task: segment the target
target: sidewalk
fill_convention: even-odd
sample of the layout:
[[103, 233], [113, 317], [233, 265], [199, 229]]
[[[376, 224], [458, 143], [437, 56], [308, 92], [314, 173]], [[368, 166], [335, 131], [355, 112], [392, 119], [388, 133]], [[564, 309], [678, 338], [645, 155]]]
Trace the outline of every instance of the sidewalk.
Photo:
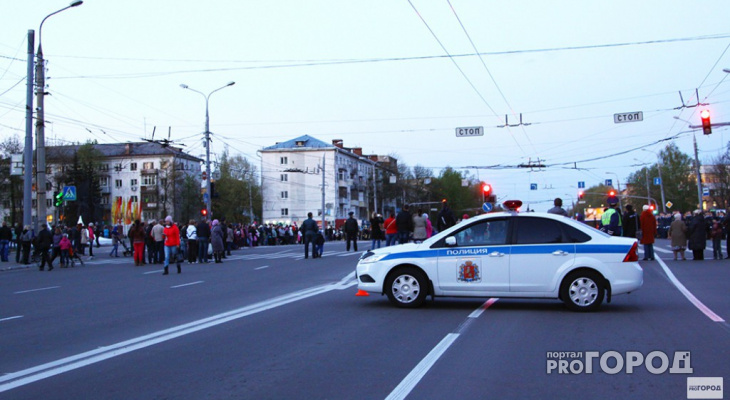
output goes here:
[[[14, 270], [30, 268], [32, 267], [37, 268], [38, 264], [33, 263], [26, 265], [15, 262], [15, 256], [16, 252], [14, 248], [10, 250], [9, 257], [10, 262], [0, 262], [0, 272]], [[94, 260], [101, 258], [109, 258], [108, 254], [112, 247], [111, 243], [111, 239], [102, 238], [99, 239], [100, 247], [97, 248], [94, 242]], [[82, 255], [83, 260], [86, 261], [89, 259], [88, 248], [86, 250], [86, 256]], [[124, 249], [120, 244], [119, 248], [120, 258]], [[55, 261], [57, 264], [58, 260]]]

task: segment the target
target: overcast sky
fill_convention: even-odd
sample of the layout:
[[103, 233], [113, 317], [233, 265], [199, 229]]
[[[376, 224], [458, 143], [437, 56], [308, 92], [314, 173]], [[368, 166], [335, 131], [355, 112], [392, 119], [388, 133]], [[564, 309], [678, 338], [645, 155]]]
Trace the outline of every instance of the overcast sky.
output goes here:
[[[681, 105], [680, 90], [687, 105], [699, 101], [709, 103], [713, 122], [730, 121], [730, 81], [721, 70], [730, 67], [730, 7], [727, 0], [563, 1], [410, 0], [330, 1], [292, 1], [86, 0], [82, 5], [53, 16], [44, 23], [42, 42], [47, 63], [46, 137], [58, 144], [95, 138], [102, 143], [136, 141], [168, 134], [195, 156], [203, 155], [204, 96], [179, 87], [182, 82], [206, 94], [234, 80], [236, 84], [210, 96], [210, 126], [213, 133], [212, 153], [220, 153], [227, 144], [231, 153], [241, 154], [261, 165], [256, 150], [306, 133], [326, 142], [343, 138], [345, 147], [362, 147], [365, 154], [396, 154], [400, 162], [439, 170], [449, 165], [492, 183], [499, 198], [520, 198], [543, 212], [553, 197], [575, 198], [579, 180], [589, 186], [618, 177], [623, 182], [636, 165], [655, 161], [656, 156], [641, 150], [611, 156], [641, 146], [655, 152], [664, 147], [663, 139], [679, 135], [674, 141], [684, 153], [692, 155], [692, 135], [676, 116], [699, 125], [699, 108], [673, 109]], [[23, 141], [28, 29], [37, 31], [42, 18], [70, 3], [62, 0], [3, 1], [0, 17], [0, 138], [16, 135]], [[709, 137], [697, 134], [701, 158], [705, 163], [722, 151], [730, 137], [726, 128], [715, 128]], [[615, 124], [614, 113], [643, 111], [643, 122]], [[455, 127], [484, 126], [483, 137], [456, 137]], [[538, 161], [549, 167], [541, 170], [503, 168]], [[526, 125], [504, 128], [506, 113], [510, 124], [518, 124], [520, 112]], [[499, 166], [491, 169], [461, 168]]]

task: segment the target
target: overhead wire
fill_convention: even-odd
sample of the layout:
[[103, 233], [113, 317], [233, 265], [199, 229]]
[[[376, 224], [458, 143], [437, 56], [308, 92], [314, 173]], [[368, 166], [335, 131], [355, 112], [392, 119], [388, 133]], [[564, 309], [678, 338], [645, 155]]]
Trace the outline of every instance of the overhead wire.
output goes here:
[[[498, 114], [488, 102], [470, 79], [452, 56], [427, 22], [415, 6], [411, 0], [407, 0], [413, 9], [424, 24], [433, 37], [463, 77], [482, 101], [493, 114], [496, 118]], [[526, 154], [522, 147], [513, 135], [510, 135], [515, 143], [522, 152], [524, 154]]]
[[[487, 73], [504, 102], [515, 117], [518, 116], [510, 103], [488, 67], [484, 59], [470, 35], [450, 0], [447, 0], [447, 2], [468, 40], [472, 48], [477, 55], [483, 67]], [[538, 154], [536, 149], [525, 129], [524, 125], [520, 122], [520, 127], [525, 137], [535, 153]], [[510, 127], [506, 125], [507, 131], [511, 131]]]

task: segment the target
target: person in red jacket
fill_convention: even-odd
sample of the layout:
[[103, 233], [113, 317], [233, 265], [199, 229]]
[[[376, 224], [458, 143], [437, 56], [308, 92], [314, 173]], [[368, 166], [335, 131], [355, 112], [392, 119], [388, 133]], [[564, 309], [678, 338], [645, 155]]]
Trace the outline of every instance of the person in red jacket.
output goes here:
[[640, 243], [644, 245], [644, 256], [643, 260], [654, 260], [654, 254], [653, 245], [655, 241], [655, 237], [657, 232], [657, 225], [655, 216], [648, 205], [643, 205], [643, 211], [640, 216], [640, 227], [642, 232], [642, 236]]
[[178, 228], [171, 216], [167, 216], [165, 220], [165, 226], [163, 230], [165, 259], [164, 262], [164, 270], [163, 275], [167, 275], [169, 273], [168, 269], [171, 258], [177, 263], [177, 270], [179, 275], [181, 272], [181, 264], [178, 255], [180, 244], [180, 233]]
[[384, 221], [383, 225], [385, 229], [386, 239], [386, 247], [390, 246], [397, 243], [397, 226], [395, 222], [395, 215], [392, 211], [389, 215], [389, 218]]

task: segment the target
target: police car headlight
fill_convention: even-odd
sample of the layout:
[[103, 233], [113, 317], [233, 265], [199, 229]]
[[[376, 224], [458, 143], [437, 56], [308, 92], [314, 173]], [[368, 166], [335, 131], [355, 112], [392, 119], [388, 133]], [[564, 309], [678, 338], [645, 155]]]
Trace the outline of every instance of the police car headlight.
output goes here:
[[367, 263], [372, 263], [377, 262], [381, 260], [387, 256], [389, 254], [384, 254], [380, 253], [382, 254], [373, 254], [367, 255], [361, 259], [360, 258], [359, 262], [364, 264]]

